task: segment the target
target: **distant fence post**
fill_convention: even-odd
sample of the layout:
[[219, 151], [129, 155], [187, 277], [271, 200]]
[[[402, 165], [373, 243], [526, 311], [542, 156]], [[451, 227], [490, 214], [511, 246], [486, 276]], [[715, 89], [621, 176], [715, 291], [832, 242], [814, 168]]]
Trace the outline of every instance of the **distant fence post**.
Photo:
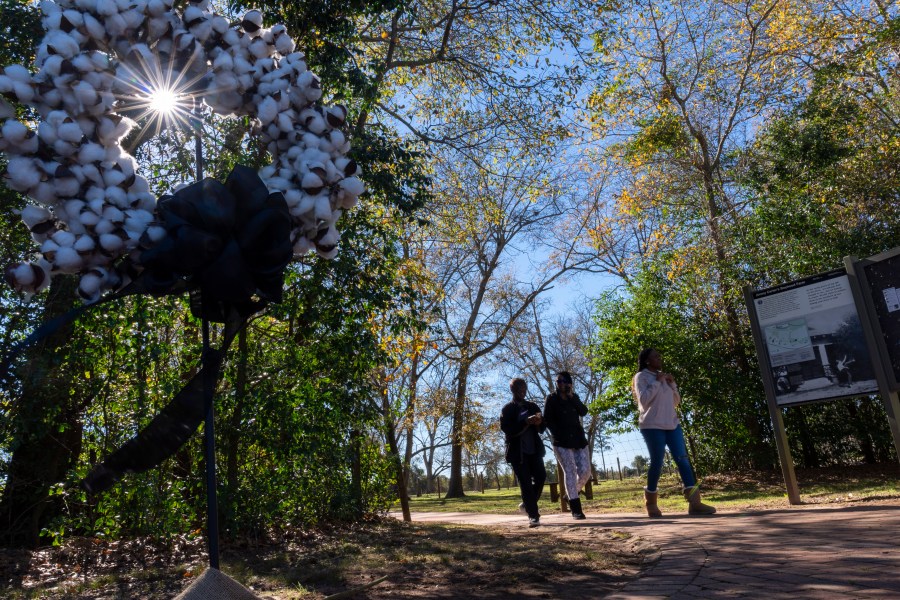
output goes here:
[[619, 478], [620, 481], [623, 481], [623, 475], [620, 461], [619, 457], [616, 458], [617, 462], [617, 463]]

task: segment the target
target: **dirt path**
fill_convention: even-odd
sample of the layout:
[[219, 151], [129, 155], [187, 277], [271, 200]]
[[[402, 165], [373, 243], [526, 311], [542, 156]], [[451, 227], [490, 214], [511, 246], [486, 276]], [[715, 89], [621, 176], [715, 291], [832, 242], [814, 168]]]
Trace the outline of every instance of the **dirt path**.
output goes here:
[[[833, 600], [853, 598], [900, 598], [900, 547], [895, 532], [900, 531], [900, 505], [885, 505], [789, 509], [743, 513], [725, 512], [709, 517], [668, 516], [652, 521], [639, 514], [589, 514], [589, 520], [576, 523], [567, 515], [545, 515], [540, 530], [572, 535], [573, 530], [610, 530], [629, 536], [648, 558], [638, 577], [615, 590], [607, 590], [588, 597], [604, 597], [615, 600], [661, 598], [795, 598]], [[466, 513], [415, 513], [414, 521], [514, 527], [522, 526], [523, 518], [519, 516]]]

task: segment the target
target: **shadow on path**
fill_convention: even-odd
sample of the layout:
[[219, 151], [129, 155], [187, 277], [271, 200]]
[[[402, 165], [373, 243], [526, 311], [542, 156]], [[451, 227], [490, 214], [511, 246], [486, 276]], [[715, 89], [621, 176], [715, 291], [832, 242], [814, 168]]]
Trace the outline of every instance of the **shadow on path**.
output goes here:
[[[614, 600], [662, 598], [690, 599], [723, 598], [800, 598], [805, 599], [900, 598], [900, 549], [895, 532], [900, 531], [900, 505], [857, 505], [848, 507], [805, 507], [753, 512], [723, 512], [703, 517], [674, 514], [651, 520], [639, 514], [590, 514], [587, 521], [575, 523], [566, 515], [545, 515], [541, 527], [549, 530], [599, 527], [617, 530], [648, 540], [659, 548], [659, 560], [639, 578], [605, 597]], [[521, 516], [462, 513], [415, 513], [413, 520], [461, 523], [480, 525], [525, 525]]]

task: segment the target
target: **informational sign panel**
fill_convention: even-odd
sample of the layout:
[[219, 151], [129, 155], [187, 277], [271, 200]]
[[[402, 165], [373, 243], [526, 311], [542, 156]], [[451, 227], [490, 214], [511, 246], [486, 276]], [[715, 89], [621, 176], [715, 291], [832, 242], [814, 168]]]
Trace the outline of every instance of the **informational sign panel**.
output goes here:
[[884, 345], [882, 349], [887, 359], [887, 369], [891, 387], [894, 391], [900, 387], [900, 251], [895, 250], [891, 252], [861, 261], [864, 284], [867, 288], [864, 292], [870, 294], [877, 323], [877, 337]]
[[846, 271], [840, 269], [751, 293], [750, 315], [757, 323], [755, 330], [762, 338], [765, 355], [760, 357], [765, 366], [764, 373], [770, 377], [778, 405], [788, 405], [850, 397], [878, 392], [878, 387], [858, 311], [855, 305]]

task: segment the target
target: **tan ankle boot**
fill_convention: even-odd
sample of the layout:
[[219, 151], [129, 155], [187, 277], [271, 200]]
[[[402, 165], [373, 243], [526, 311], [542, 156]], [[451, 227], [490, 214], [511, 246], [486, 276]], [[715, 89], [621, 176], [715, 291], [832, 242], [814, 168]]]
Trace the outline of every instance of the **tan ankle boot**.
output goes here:
[[708, 505], [702, 503], [699, 486], [694, 486], [689, 488], [685, 488], [683, 492], [685, 499], [689, 504], [689, 514], [694, 515], [705, 515], [714, 514], [716, 511], [715, 507]]
[[649, 517], [653, 518], [663, 516], [657, 505], [658, 499], [658, 492], [650, 492], [645, 489], [644, 491], [645, 507]]

